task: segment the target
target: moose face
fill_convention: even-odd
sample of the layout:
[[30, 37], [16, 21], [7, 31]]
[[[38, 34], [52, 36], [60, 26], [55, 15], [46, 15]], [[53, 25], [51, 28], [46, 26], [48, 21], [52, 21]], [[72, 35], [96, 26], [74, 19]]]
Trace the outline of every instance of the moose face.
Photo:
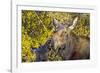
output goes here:
[[78, 17], [76, 17], [73, 21], [72, 25], [68, 27], [69, 26], [65, 25], [67, 26], [60, 24], [55, 18], [53, 22], [54, 22], [54, 29], [55, 29], [54, 33], [52, 37], [54, 44], [54, 49], [60, 48], [64, 46], [62, 45], [64, 45], [68, 42], [66, 41], [70, 39], [69, 38], [71, 30], [73, 30], [75, 26], [78, 19]]
[[60, 48], [60, 46], [62, 46], [65, 42], [66, 44], [66, 37], [68, 34], [68, 33], [65, 27], [61, 25], [60, 25], [55, 29], [57, 29], [54, 33], [54, 35], [52, 36], [54, 43], [54, 49]]

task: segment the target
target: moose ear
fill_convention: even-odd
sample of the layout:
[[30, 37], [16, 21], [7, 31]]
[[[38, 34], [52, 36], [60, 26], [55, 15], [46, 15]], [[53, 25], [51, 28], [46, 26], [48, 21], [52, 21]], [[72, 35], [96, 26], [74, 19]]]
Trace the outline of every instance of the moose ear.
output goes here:
[[73, 30], [77, 23], [78, 19], [78, 17], [74, 17], [76, 18], [74, 19], [72, 25], [68, 27], [72, 30]]
[[56, 29], [58, 27], [60, 23], [58, 21], [58, 19], [57, 21], [54, 17], [53, 20], [53, 25]]

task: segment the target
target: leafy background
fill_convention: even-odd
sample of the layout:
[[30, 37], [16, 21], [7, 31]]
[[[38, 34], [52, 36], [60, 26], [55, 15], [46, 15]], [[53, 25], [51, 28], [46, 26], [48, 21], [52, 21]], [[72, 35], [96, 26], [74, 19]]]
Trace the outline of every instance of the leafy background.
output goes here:
[[[40, 11], [26, 10], [22, 10], [22, 18], [21, 16], [22, 20], [22, 44], [21, 42], [22, 46], [22, 52], [21, 56], [22, 58], [22, 62], [34, 62], [36, 58], [36, 54], [35, 53], [31, 53], [30, 49], [34, 47], [37, 48], [41, 45], [45, 43], [50, 36], [53, 35], [53, 30], [51, 25], [52, 23], [52, 19], [55, 18], [63, 25], [68, 25], [69, 27], [72, 23], [73, 20], [77, 15], [79, 18], [78, 22], [76, 26], [72, 32], [73, 33], [77, 36], [81, 36], [88, 37], [90, 36], [90, 14], [88, 13], [81, 13], [65, 12], [58, 12]], [[57, 55], [58, 56], [55, 56], [55, 52], [51, 50], [48, 54], [48, 60], [51, 61], [55, 61], [62, 60], [62, 58]]]

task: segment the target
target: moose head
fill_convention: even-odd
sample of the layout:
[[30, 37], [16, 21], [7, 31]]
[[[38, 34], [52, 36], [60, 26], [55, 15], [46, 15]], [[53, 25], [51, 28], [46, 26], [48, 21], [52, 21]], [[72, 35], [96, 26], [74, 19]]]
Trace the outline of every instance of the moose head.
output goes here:
[[71, 24], [70, 22], [71, 26], [66, 25], [68, 24], [65, 25], [61, 24], [58, 20], [54, 19], [53, 18], [53, 23], [54, 33], [52, 37], [54, 44], [54, 49], [59, 48], [67, 43], [66, 41], [70, 40], [69, 39], [70, 36], [71, 38], [70, 33], [75, 27], [77, 23], [78, 19], [78, 17], [75, 17], [72, 23]]

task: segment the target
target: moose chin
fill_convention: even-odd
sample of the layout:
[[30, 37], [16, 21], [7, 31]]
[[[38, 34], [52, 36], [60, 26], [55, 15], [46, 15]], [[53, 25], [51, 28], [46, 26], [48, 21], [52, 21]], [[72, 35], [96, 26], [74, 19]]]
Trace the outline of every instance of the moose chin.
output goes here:
[[48, 59], [48, 51], [49, 53], [50, 49], [52, 49], [64, 60], [74, 60], [89, 59], [90, 57], [90, 38], [88, 37], [76, 36], [76, 35], [72, 33], [72, 31], [75, 27], [76, 26], [78, 21], [78, 17], [76, 17], [73, 19], [73, 23], [72, 21], [71, 26], [64, 25], [59, 22], [54, 17], [52, 22], [53, 28], [53, 35], [48, 39], [46, 43], [38, 48], [32, 48], [31, 51], [36, 53], [36, 61], [47, 61]]

